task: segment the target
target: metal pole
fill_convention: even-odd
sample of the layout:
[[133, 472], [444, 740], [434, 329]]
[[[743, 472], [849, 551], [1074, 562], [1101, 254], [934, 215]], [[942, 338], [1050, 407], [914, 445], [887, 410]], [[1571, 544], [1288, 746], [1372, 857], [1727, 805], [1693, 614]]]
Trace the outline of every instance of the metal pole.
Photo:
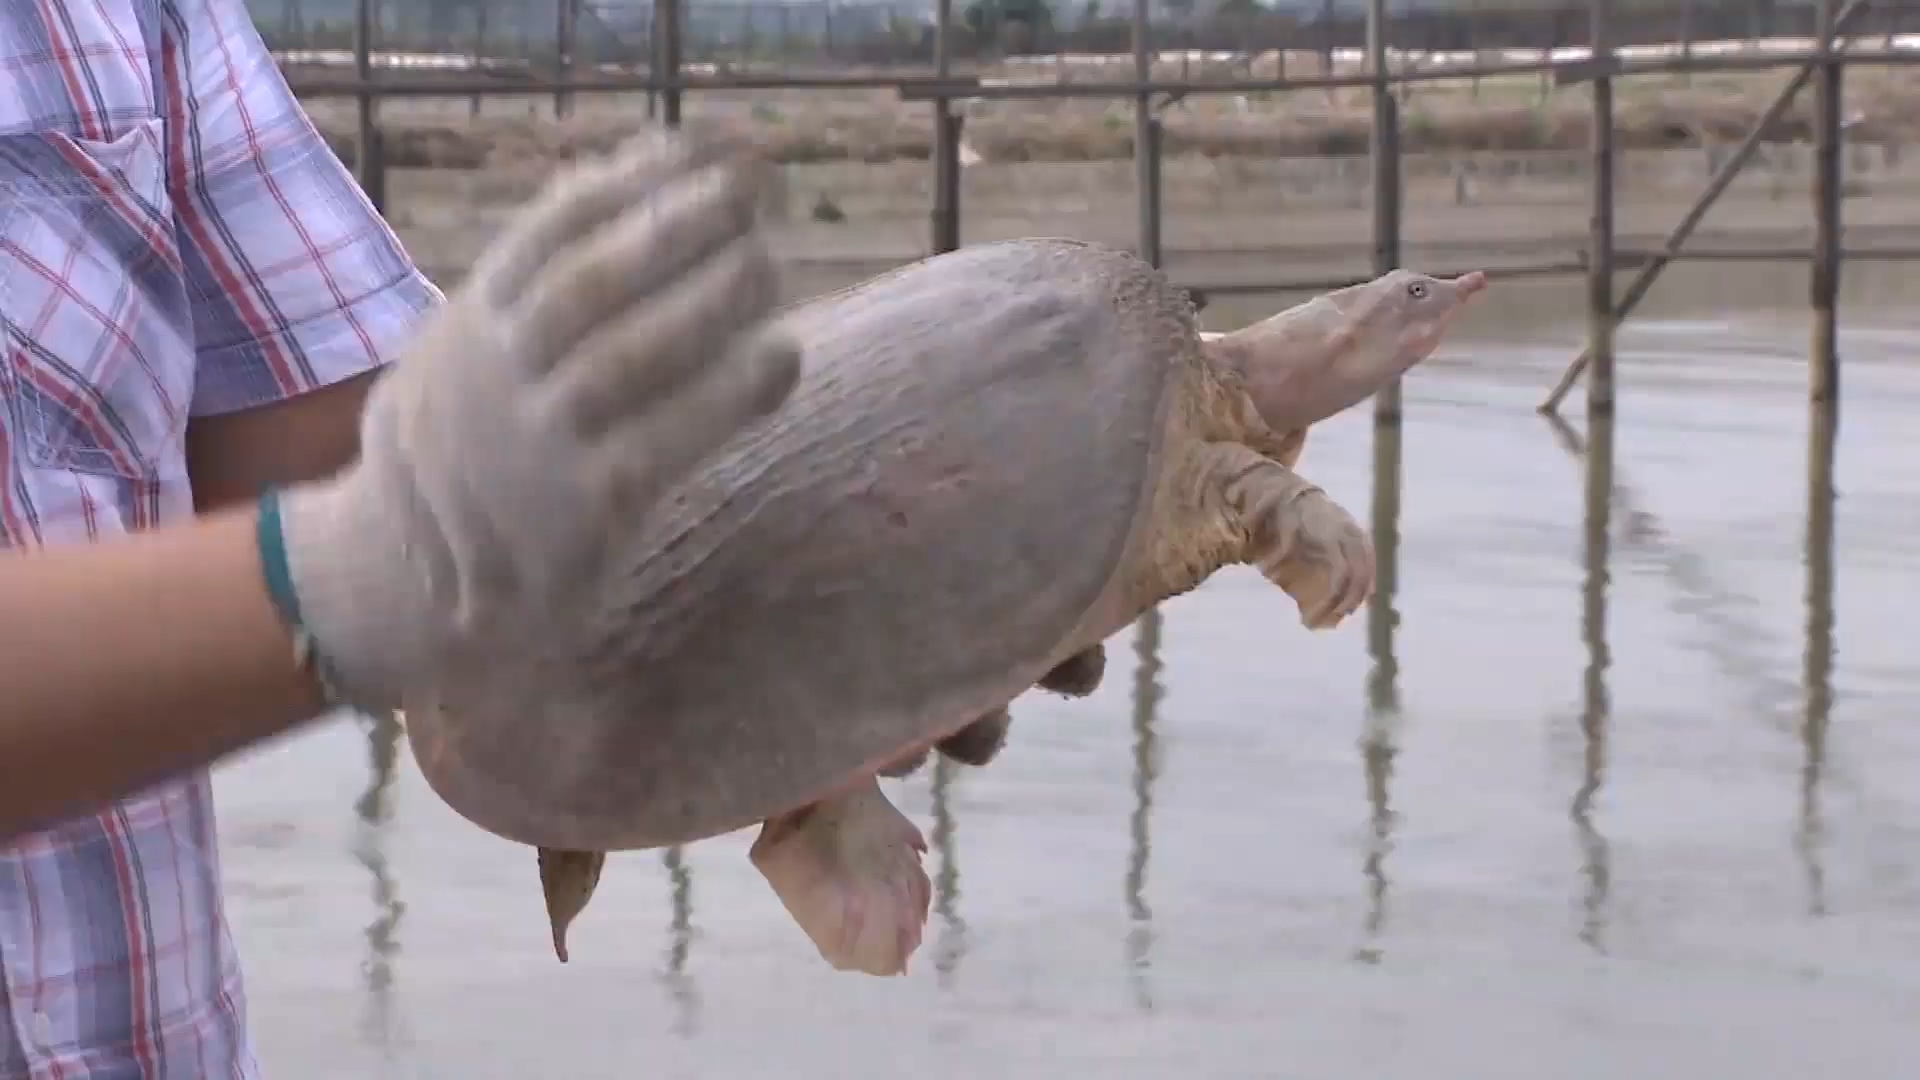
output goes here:
[[[1694, 0], [1680, 0], [1680, 15], [1681, 55], [1685, 61], [1691, 62], [1695, 56], [1694, 37], [1694, 17], [1693, 8]], [[1683, 85], [1691, 85], [1693, 81], [1692, 72], [1683, 72], [1682, 79]]]
[[1614, 59], [1610, 26], [1611, 0], [1589, 0], [1591, 21], [1590, 37], [1593, 61], [1600, 66], [1591, 86], [1593, 116], [1591, 122], [1591, 196], [1588, 282], [1589, 352], [1593, 358], [1587, 390], [1588, 413], [1594, 417], [1611, 415], [1615, 402], [1614, 340], [1616, 324], [1613, 313], [1614, 263], [1615, 160], [1612, 65]]
[[[1136, 179], [1138, 248], [1140, 257], [1155, 265], [1159, 263], [1159, 208], [1156, 197], [1154, 148], [1155, 139], [1152, 95], [1142, 91], [1136, 96], [1133, 149]], [[1132, 28], [1135, 79], [1142, 84], [1150, 81], [1152, 64], [1150, 0], [1135, 0]]]
[[373, 63], [374, 39], [377, 29], [376, 0], [358, 0], [355, 11], [354, 38], [355, 70], [360, 86], [356, 95], [357, 112], [356, 179], [376, 209], [384, 214], [385, 188], [377, 122], [377, 99], [371, 87]]
[[1811, 279], [1813, 318], [1811, 349], [1810, 396], [1815, 403], [1830, 405], [1838, 402], [1840, 386], [1836, 312], [1841, 268], [1842, 141], [1841, 120], [1843, 62], [1833, 49], [1836, 0], [1818, 0], [1816, 37], [1823, 57], [1816, 80], [1815, 137], [1816, 165], [1813, 188], [1816, 231]]
[[1147, 138], [1143, 148], [1145, 165], [1140, 174], [1145, 184], [1141, 194], [1143, 210], [1140, 256], [1151, 265], [1158, 267], [1163, 263], [1162, 238], [1162, 156], [1164, 125], [1159, 117], [1151, 115], [1145, 129]]
[[[577, 45], [577, 5], [580, 0], [557, 0], [556, 50], [556, 68], [559, 79], [568, 80], [574, 78], [575, 52]], [[553, 105], [555, 118], [565, 118], [571, 116], [573, 109], [573, 93], [566, 88], [555, 88]]]
[[[1811, 62], [1802, 65], [1750, 129], [1747, 135], [1712, 178], [1694, 204], [1670, 232], [1663, 246], [1664, 255], [1646, 264], [1630, 284], [1614, 313], [1616, 322], [1624, 320], [1632, 313], [1670, 262], [1760, 146], [1765, 134], [1784, 117], [1801, 88], [1810, 80], [1818, 64]], [[1542, 413], [1552, 414], [1591, 361], [1591, 352], [1582, 352], [1570, 365], [1539, 408]], [[1850, 22], [1868, 8], [1867, 0], [1850, 0], [1834, 19], [1835, 34], [1843, 31]], [[1844, 49], [1844, 43], [1835, 43], [1835, 49]]]
[[[483, 71], [482, 62], [485, 57], [488, 31], [488, 14], [489, 8], [485, 5], [480, 5], [475, 12], [476, 27], [474, 47], [472, 57], [474, 64], [473, 70], [477, 72]], [[483, 110], [482, 97], [475, 93], [469, 100], [470, 116], [479, 116]]]
[[[1399, 266], [1401, 258], [1401, 168], [1397, 105], [1389, 80], [1386, 0], [1369, 0], [1366, 27], [1369, 72], [1372, 76], [1371, 182], [1373, 202], [1373, 271], [1379, 276]], [[1374, 398], [1375, 423], [1398, 423], [1401, 413], [1401, 388], [1398, 378], [1379, 389]]]
[[[954, 113], [951, 99], [944, 96], [934, 96], [932, 103], [934, 110], [934, 206], [932, 212], [932, 249], [935, 254], [956, 250], [960, 245], [960, 208], [959, 145], [962, 132], [961, 117]], [[950, 75], [950, 45], [948, 30], [952, 15], [952, 0], [938, 0], [934, 42], [934, 60], [936, 76], [943, 81]]]
[[[669, 79], [677, 81], [680, 77], [682, 64], [681, 0], [655, 0], [658, 37], [656, 44], [656, 69]], [[682, 92], [676, 85], [663, 91], [662, 96], [663, 121], [669, 127], [678, 127], [681, 122]]]

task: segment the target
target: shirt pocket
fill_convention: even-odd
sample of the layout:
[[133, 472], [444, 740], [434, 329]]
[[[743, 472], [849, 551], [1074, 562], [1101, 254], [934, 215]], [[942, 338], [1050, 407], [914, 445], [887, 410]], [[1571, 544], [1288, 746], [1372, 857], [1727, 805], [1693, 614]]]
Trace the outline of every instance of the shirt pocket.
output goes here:
[[0, 320], [6, 354], [0, 370], [16, 447], [34, 466], [149, 480], [181, 453], [193, 378], [194, 352], [179, 253], [167, 191], [163, 120], [155, 118], [126, 125], [111, 141], [90, 140], [51, 130], [0, 136]]

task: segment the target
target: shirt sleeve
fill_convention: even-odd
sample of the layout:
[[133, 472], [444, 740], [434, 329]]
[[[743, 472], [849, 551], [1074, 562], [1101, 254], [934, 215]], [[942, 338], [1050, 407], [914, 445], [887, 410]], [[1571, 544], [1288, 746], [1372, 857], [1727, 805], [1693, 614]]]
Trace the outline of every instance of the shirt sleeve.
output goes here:
[[355, 376], [392, 360], [422, 314], [440, 302], [441, 294], [418, 269], [306, 115], [262, 41], [242, 0], [162, 0], [161, 98], [168, 135], [168, 184], [192, 317], [197, 370], [190, 412], [198, 417], [258, 407]]

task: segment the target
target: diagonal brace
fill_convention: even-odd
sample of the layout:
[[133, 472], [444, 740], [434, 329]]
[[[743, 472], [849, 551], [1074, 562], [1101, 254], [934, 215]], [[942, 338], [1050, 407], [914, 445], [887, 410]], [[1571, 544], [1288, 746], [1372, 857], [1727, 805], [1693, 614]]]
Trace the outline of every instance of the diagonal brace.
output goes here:
[[[1681, 221], [1672, 229], [1659, 252], [1653, 253], [1636, 275], [1613, 311], [1615, 325], [1629, 317], [1714, 205], [1759, 148], [1765, 132], [1780, 121], [1802, 89], [1825, 60], [1817, 59], [1804, 63], [1782, 89], [1731, 156], [1717, 171]], [[1591, 350], [1583, 350], [1573, 361], [1537, 411], [1556, 415], [1559, 405], [1592, 361]], [[1831, 48], [1836, 54], [1845, 50], [1847, 25], [1870, 7], [1870, 0], [1850, 0], [1834, 18]]]

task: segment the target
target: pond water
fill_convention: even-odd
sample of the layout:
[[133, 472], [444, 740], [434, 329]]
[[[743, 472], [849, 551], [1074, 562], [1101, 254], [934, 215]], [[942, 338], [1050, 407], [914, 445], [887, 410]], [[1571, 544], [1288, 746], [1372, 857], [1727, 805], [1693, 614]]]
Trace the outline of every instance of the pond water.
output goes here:
[[[333, 722], [223, 769], [217, 782], [231, 911], [249, 977], [251, 1018], [270, 1076], [333, 1077], [1165, 1076], [1346, 1078], [1895, 1077], [1920, 1042], [1920, 673], [1908, 635], [1920, 582], [1920, 311], [1898, 304], [1920, 277], [1894, 266], [1849, 267], [1843, 414], [1836, 433], [1807, 409], [1803, 270], [1688, 266], [1622, 334], [1620, 418], [1612, 430], [1550, 425], [1532, 410], [1580, 343], [1579, 282], [1505, 284], [1406, 385], [1404, 429], [1377, 434], [1364, 407], [1316, 428], [1301, 469], [1372, 525], [1387, 568], [1376, 604], [1332, 633], [1308, 634], [1288, 599], [1249, 571], [1226, 572], [1111, 642], [1107, 684], [1091, 699], [1022, 698], [1010, 747], [989, 769], [928, 769], [888, 790], [929, 835], [937, 897], [924, 948], [908, 978], [884, 981], [829, 971], [746, 860], [750, 833], [610, 861], [597, 900], [572, 930], [570, 965], [552, 957], [531, 852], [467, 827], [429, 793], [390, 730]], [[1224, 330], [1274, 306], [1216, 300], [1206, 322]]]

